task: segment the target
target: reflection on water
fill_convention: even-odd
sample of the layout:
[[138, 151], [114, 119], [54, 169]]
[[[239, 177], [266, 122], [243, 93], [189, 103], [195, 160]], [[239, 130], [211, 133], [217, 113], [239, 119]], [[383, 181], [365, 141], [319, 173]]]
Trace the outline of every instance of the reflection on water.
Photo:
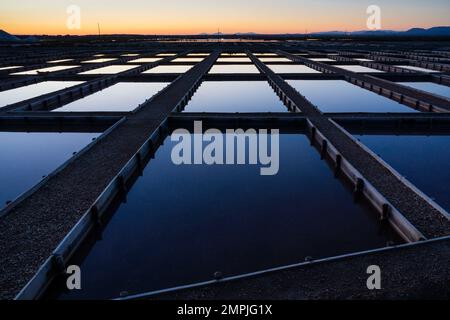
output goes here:
[[259, 176], [259, 167], [246, 165], [192, 166], [175, 166], [170, 158], [174, 143], [167, 139], [128, 194], [126, 203], [121, 204], [99, 238], [91, 238], [92, 245], [86, 245], [69, 263], [79, 265], [83, 271], [83, 290], [70, 292], [64, 291], [64, 283], [52, 289], [54, 296], [64, 299], [77, 298], [114, 298], [125, 292], [132, 294], [189, 284], [213, 279], [214, 272], [220, 271], [226, 277], [304, 261], [307, 256], [318, 258], [351, 252], [383, 247], [392, 235], [387, 235], [376, 222], [376, 216], [365, 204], [354, 204], [351, 194], [333, 174], [325, 162], [321, 161], [318, 152], [309, 145], [309, 140], [302, 134], [280, 134], [280, 170], [277, 176]]
[[127, 62], [129, 63], [149, 63], [156, 62], [162, 60], [162, 58], [138, 58], [140, 59], [137, 59], [133, 60]]
[[418, 111], [376, 94], [368, 90], [366, 90], [342, 80], [289, 80], [288, 83], [315, 105], [323, 112], [418, 112]]
[[251, 63], [251, 60], [248, 58], [243, 57], [229, 58], [225, 57], [223, 58], [219, 58], [218, 57], [217, 62], [246, 62]]
[[263, 57], [258, 59], [261, 60], [259, 61], [266, 63], [286, 62], [291, 62], [293, 61], [287, 58], [279, 57], [281, 58], [271, 57]]
[[117, 60], [116, 58], [103, 58], [101, 59], [97, 59], [84, 61], [81, 63], [100, 63], [109, 62]]
[[56, 63], [60, 63], [72, 61], [75, 59], [61, 59], [63, 60], [58, 60], [48, 61], [48, 63], [53, 63], [51, 64]]
[[72, 157], [73, 152], [77, 152], [90, 143], [92, 139], [98, 137], [100, 133], [35, 133], [13, 132], [0, 132], [0, 173], [0, 208], [2, 208], [7, 201], [12, 201], [39, 182], [44, 175], [48, 175], [67, 160]]
[[186, 107], [184, 112], [276, 112], [288, 112], [288, 110], [283, 104], [275, 93], [266, 81], [232, 81], [220, 82], [206, 81], [203, 82]]
[[405, 136], [383, 135], [367, 135], [363, 136], [357, 136], [362, 142], [376, 153], [380, 155], [385, 161], [414, 184], [426, 194], [433, 198], [448, 211], [450, 211], [450, 136]]
[[254, 53], [254, 56], [259, 57], [279, 57], [279, 55], [272, 53]]
[[384, 71], [370, 68], [358, 65], [337, 65], [339, 66], [335, 66], [342, 69], [358, 73], [384, 73]]
[[83, 83], [84, 82], [78, 81], [47, 81], [22, 87], [8, 90], [0, 92], [0, 107], [26, 100], [39, 96], [53, 92], [57, 91]]
[[131, 82], [129, 83], [119, 83], [110, 87], [81, 99], [75, 101], [55, 110], [59, 112], [66, 111], [88, 112], [105, 111], [132, 111], [147, 100], [166, 87], [170, 83], [163, 83], [159, 82], [155, 83], [150, 82], [146, 83]]
[[235, 65], [214, 65], [211, 69], [209, 73], [212, 74], [230, 74], [241, 73], [254, 74], [258, 74], [260, 73], [256, 67], [256, 66], [252, 64], [250, 65], [241, 65], [237, 64]]
[[184, 73], [191, 69], [194, 66], [190, 65], [161, 65], [148, 70], [142, 73], [145, 74], [165, 74], [163, 73], [172, 74], [179, 74]]
[[9, 70], [20, 68], [23, 66], [9, 66], [7, 67], [0, 67], [0, 71]]
[[106, 74], [114, 74], [130, 70], [139, 67], [136, 65], [111, 65], [113, 66], [109, 66], [95, 69], [80, 73], [78, 74], [83, 75], [87, 75]]
[[427, 82], [405, 82], [403, 83], [399, 83], [399, 84], [407, 86], [424, 91], [435, 94], [445, 97], [450, 98], [450, 87], [444, 85], [440, 85], [435, 83]]
[[38, 73], [49, 72], [53, 72], [71, 69], [78, 67], [79, 66], [56, 66], [54, 67], [48, 67], [39, 69], [24, 71], [11, 74], [14, 75], [37, 75]]
[[422, 72], [435, 73], [437, 73], [440, 72], [435, 70], [423, 68], [414, 66], [402, 65], [398, 65], [395, 67], [400, 67], [406, 69]]
[[291, 64], [289, 65], [268, 65], [269, 68], [274, 72], [279, 74], [300, 73], [320, 73], [320, 72], [308, 67], [304, 65], [295, 64]]
[[246, 57], [249, 56], [245, 53], [221, 53], [221, 57]]
[[310, 60], [318, 62], [334, 62], [337, 61], [329, 58], [328, 58], [310, 58]]
[[204, 58], [200, 57], [198, 58], [177, 58], [171, 61], [174, 62], [200, 62], [204, 60]]

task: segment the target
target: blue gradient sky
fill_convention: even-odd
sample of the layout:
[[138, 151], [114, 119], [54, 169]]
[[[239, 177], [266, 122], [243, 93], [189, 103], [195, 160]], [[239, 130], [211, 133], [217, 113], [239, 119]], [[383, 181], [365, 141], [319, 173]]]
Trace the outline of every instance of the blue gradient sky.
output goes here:
[[[366, 29], [366, 10], [369, 5], [379, 5], [382, 10], [382, 29], [404, 30], [413, 27], [429, 27], [443, 25], [450, 25], [450, 0], [423, 1], [415, 0], [399, 0], [393, 1], [383, 0], [357, 1], [343, 0], [339, 1], [325, 0], [306, 1], [298, 0], [249, 0], [245, 2], [236, 0], [221, 1], [203, 0], [130, 0], [124, 1], [96, 0], [3, 0], [0, 3], [0, 28], [15, 34], [89, 34], [97, 33], [97, 22], [101, 23], [102, 33], [180, 34], [210, 33], [217, 32], [218, 27], [223, 33], [243, 32], [276, 33], [297, 33], [336, 30], [352, 31]], [[66, 10], [71, 3], [81, 7], [81, 30], [69, 30], [66, 26], [67, 15]]]

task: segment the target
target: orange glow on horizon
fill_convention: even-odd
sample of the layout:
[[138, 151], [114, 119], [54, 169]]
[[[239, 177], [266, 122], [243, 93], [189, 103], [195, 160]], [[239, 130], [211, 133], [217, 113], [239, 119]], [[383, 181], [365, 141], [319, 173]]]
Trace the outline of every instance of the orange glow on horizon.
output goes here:
[[[207, 25], [203, 26], [187, 24], [188, 25], [154, 26], [135, 26], [124, 23], [120, 25], [100, 24], [102, 35], [109, 34], [126, 34], [149, 35], [192, 35], [206, 33], [210, 34], [216, 33], [219, 29], [221, 33], [228, 34], [252, 32], [262, 34], [297, 34], [321, 32], [332, 31], [344, 31], [351, 32], [365, 29], [360, 26], [354, 26], [348, 25], [341, 28], [337, 28], [333, 25], [310, 25], [302, 27], [278, 24], [274, 27], [252, 25], [253, 26], [245, 25], [224, 25], [219, 28], [213, 29]], [[66, 28], [62, 28], [60, 25], [50, 24], [36, 26], [33, 22], [25, 22], [18, 24], [0, 25], [0, 28], [12, 34], [21, 35], [94, 35], [98, 33], [97, 22], [89, 26], [84, 25], [80, 30], [70, 30]], [[401, 25], [396, 28], [389, 28], [389, 30], [407, 30], [413, 26]], [[429, 28], [435, 25], [431, 25], [423, 24], [414, 26], [415, 27]]]
[[[188, 1], [174, 0], [169, 2], [164, 0], [129, 0], [125, 3], [102, 0], [91, 1], [85, 0], [58, 0], [57, 2], [48, 0], [14, 0], [0, 3], [0, 28], [12, 34], [85, 35], [98, 33], [97, 22], [101, 23], [101, 34], [125, 34], [164, 35], [212, 33], [221, 32], [227, 34], [251, 32], [272, 34], [335, 31], [348, 31], [367, 30], [366, 23], [368, 16], [366, 10], [370, 1], [355, 1], [345, 0], [337, 1], [319, 0], [313, 1], [291, 0], [280, 0], [276, 3], [268, 0], [260, 0], [256, 3], [231, 0], [224, 2], [215, 2], [208, 0], [192, 0]], [[427, 2], [411, 0], [400, 0], [395, 3], [385, 0], [377, 0], [382, 10], [382, 29], [397, 30], [404, 30], [414, 27], [427, 28], [440, 25], [450, 25], [450, 20], [447, 13], [450, 7], [447, 0], [438, 0]], [[73, 4], [77, 5], [81, 12], [81, 29], [68, 29], [66, 25], [69, 14], [66, 9]]]

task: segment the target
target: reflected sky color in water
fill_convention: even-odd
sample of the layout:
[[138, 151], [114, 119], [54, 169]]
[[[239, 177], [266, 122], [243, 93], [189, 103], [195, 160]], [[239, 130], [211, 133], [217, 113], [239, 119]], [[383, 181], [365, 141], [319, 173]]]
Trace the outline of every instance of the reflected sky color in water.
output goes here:
[[260, 61], [265, 63], [282, 62], [291, 62], [293, 61], [287, 58], [282, 57], [276, 58], [278, 57], [262, 57], [258, 59], [260, 60]]
[[437, 73], [440, 72], [435, 70], [424, 68], [414, 66], [402, 65], [401, 65], [396, 66], [399, 67], [406, 69], [417, 71], [432, 73]]
[[116, 58], [103, 58], [101, 59], [97, 59], [84, 61], [81, 63], [100, 63], [109, 62], [117, 60]]
[[0, 71], [9, 70], [16, 69], [21, 67], [23, 66], [9, 66], [7, 67], [0, 67]]
[[268, 65], [269, 68], [276, 73], [282, 74], [297, 73], [320, 73], [320, 72], [308, 67], [304, 65], [292, 64], [288, 65]]
[[312, 103], [318, 107], [323, 112], [418, 112], [416, 110], [400, 104], [394, 101], [376, 94], [368, 90], [366, 90], [342, 80], [288, 80], [287, 82], [308, 99]]
[[288, 112], [288, 109], [283, 104], [275, 93], [266, 81], [230, 81], [220, 82], [206, 81], [203, 82], [186, 107], [184, 112], [277, 112]]
[[156, 62], [162, 60], [162, 58], [141, 58], [133, 60], [132, 60], [127, 63], [149, 63]]
[[194, 283], [213, 279], [214, 272], [221, 271], [225, 277], [303, 261], [308, 255], [316, 258], [386, 246], [388, 237], [377, 224], [377, 215], [362, 204], [354, 204], [351, 191], [346, 189], [339, 180], [334, 178], [332, 171], [320, 158], [319, 153], [309, 145], [309, 140], [302, 134], [280, 134], [280, 170], [277, 176], [259, 176], [259, 166], [240, 165], [206, 166], [175, 166], [170, 159], [174, 143], [167, 139], [128, 194], [126, 203], [121, 204], [102, 233], [101, 240], [93, 243], [93, 247], [86, 246], [70, 263], [79, 265], [83, 271], [83, 290], [56, 294], [60, 298], [115, 298], [124, 290], [130, 294]]
[[53, 111], [59, 112], [66, 111], [88, 112], [99, 111], [131, 111], [137, 108], [141, 104], [152, 97], [157, 93], [166, 87], [170, 83], [145, 83], [132, 82], [128, 83], [119, 83], [103, 90], [73, 102]]
[[253, 55], [259, 57], [259, 56], [264, 57], [279, 57], [279, 55], [275, 53], [265, 52], [254, 52]]
[[329, 58], [310, 58], [310, 60], [318, 62], [332, 62], [337, 61]]
[[23, 71], [22, 72], [12, 73], [12, 75], [36, 75], [40, 72], [53, 72], [71, 69], [78, 67], [79, 66], [55, 66], [53, 67], [48, 67], [39, 69]]
[[256, 66], [252, 64], [250, 65], [242, 65], [237, 64], [233, 65], [214, 65], [211, 69], [209, 73], [212, 74], [230, 74], [243, 73], [258, 74], [260, 73], [256, 67]]
[[194, 65], [161, 65], [143, 72], [142, 74], [165, 74], [163, 73], [172, 74], [170, 73], [179, 74], [184, 73], [191, 69]]
[[221, 57], [247, 57], [249, 56], [245, 53], [227, 53], [223, 52], [222, 54], [221, 52]]
[[450, 136], [401, 136], [368, 135], [364, 136], [357, 136], [361, 141], [373, 151], [378, 154], [390, 165], [402, 175], [406, 176], [408, 180], [414, 184], [426, 194], [434, 199], [449, 212], [450, 210]]
[[433, 83], [429, 82], [406, 82], [404, 83], [400, 83], [400, 84], [431, 93], [446, 97], [450, 99], [450, 87]]
[[201, 57], [197, 58], [187, 57], [189, 58], [178, 58], [171, 61], [174, 62], [200, 62], [204, 60], [205, 59]]
[[49, 61], [46, 63], [60, 63], [72, 61], [75, 59], [60, 59], [62, 60], [57, 60]]
[[235, 58], [222, 57], [217, 59], [217, 62], [246, 62], [251, 63], [251, 60], [249, 58], [243, 57], [233, 57]]
[[83, 75], [87, 75], [106, 74], [114, 74], [129, 70], [138, 67], [137, 65], [111, 65], [113, 66], [109, 66], [95, 69], [80, 73], [78, 74]]
[[39, 182], [43, 176], [51, 173], [66, 161], [72, 157], [73, 152], [77, 152], [90, 143], [92, 139], [98, 137], [100, 133], [34, 133], [0, 132], [0, 174], [0, 208], [4, 207], [5, 201], [12, 201]]
[[358, 73], [384, 73], [384, 71], [370, 68], [358, 65], [339, 65], [335, 66], [338, 67], [342, 69]]
[[15, 103], [36, 97], [42, 95], [57, 91], [73, 86], [84, 83], [80, 81], [47, 81], [39, 83], [0, 92], [0, 107]]

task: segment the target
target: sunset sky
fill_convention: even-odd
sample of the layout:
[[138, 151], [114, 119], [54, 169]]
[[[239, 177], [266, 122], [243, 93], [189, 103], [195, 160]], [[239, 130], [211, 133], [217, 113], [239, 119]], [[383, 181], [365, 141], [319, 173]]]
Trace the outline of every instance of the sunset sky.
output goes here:
[[[421, 1], [415, 0], [399, 0], [395, 1], [383, 0], [358, 1], [342, 0], [317, 0], [313, 1], [291, 0], [230, 0], [224, 1], [202, 0], [129, 0], [125, 1], [95, 0], [2, 0], [0, 4], [0, 29], [15, 34], [96, 34], [98, 21], [103, 34], [122, 33], [149, 34], [180, 34], [215, 33], [219, 27], [222, 33], [247, 32], [270, 33], [298, 33], [336, 30], [351, 31], [366, 29], [367, 14], [366, 10], [369, 5], [377, 5], [382, 8], [382, 29], [404, 30], [413, 27], [427, 27], [450, 25], [450, 0], [442, 0]], [[81, 29], [69, 30], [66, 25], [68, 15], [66, 11], [70, 5], [78, 5], [81, 10]]]

